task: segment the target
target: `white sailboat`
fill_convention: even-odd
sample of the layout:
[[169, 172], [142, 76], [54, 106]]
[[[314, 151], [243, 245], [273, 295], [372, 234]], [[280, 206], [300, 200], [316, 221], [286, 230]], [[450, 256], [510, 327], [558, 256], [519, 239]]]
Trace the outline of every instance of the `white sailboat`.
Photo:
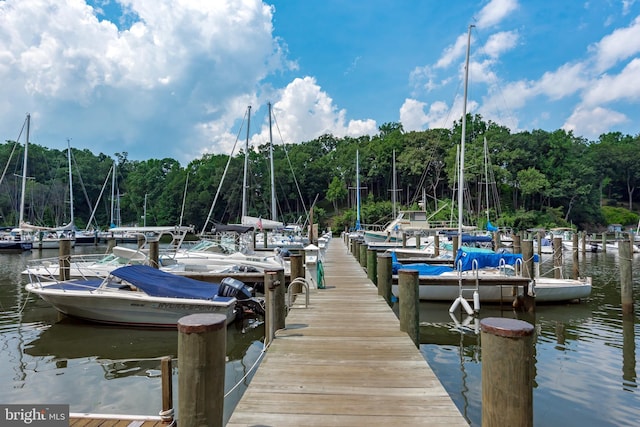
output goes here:
[[68, 148], [68, 162], [69, 184], [70, 210], [70, 222], [63, 227], [51, 228], [40, 227], [37, 236], [34, 242], [34, 246], [38, 249], [60, 249], [60, 240], [70, 240], [71, 246], [72, 248], [75, 244], [75, 234], [74, 215], [73, 198], [72, 177], [70, 140], [67, 138]]
[[0, 251], [5, 252], [13, 252], [28, 251], [32, 249], [33, 245], [32, 231], [23, 227], [24, 221], [25, 191], [26, 193], [27, 168], [28, 150], [30, 130], [30, 114], [27, 114], [26, 121], [26, 138], [24, 150], [22, 182], [21, 191], [21, 199], [18, 223], [18, 227], [12, 229], [7, 233], [3, 233], [0, 239]]

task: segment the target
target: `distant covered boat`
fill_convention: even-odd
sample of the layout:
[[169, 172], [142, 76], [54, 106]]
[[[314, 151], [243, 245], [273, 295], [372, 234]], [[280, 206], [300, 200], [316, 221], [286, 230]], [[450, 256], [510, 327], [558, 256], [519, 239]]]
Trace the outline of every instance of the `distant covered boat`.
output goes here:
[[175, 327], [179, 319], [186, 315], [197, 313], [214, 313], [226, 315], [227, 323], [232, 323], [244, 304], [259, 311], [262, 306], [260, 301], [253, 296], [252, 290], [236, 279], [226, 278], [219, 284], [203, 282], [165, 272], [145, 265], [129, 265], [114, 270], [104, 279], [57, 281], [44, 282], [39, 276], [33, 276], [31, 282], [26, 285], [26, 290], [35, 293], [65, 315], [100, 323], [147, 327]]

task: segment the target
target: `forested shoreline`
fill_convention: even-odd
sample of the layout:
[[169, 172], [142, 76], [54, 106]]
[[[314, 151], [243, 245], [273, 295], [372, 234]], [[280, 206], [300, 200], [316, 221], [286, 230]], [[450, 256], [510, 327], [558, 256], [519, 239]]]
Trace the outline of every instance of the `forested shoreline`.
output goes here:
[[[512, 133], [509, 129], [475, 115], [467, 115], [465, 146], [465, 223], [482, 227], [489, 218], [494, 225], [520, 230], [536, 227], [574, 226], [581, 230], [598, 231], [613, 223], [632, 225], [638, 221], [635, 205], [636, 186], [640, 180], [640, 135], [631, 136], [615, 132], [604, 134], [596, 141], [590, 141], [563, 130], [550, 131], [537, 130]], [[273, 157], [278, 220], [289, 223], [305, 221], [313, 204], [314, 220], [324, 228], [343, 229], [355, 224], [356, 155], [358, 151], [362, 223], [382, 225], [392, 218], [394, 193], [397, 209], [414, 208], [425, 198], [428, 212], [438, 211], [436, 219], [449, 219], [458, 209], [450, 209], [457, 190], [457, 152], [461, 139], [461, 127], [459, 121], [453, 128], [405, 132], [399, 122], [381, 125], [377, 135], [354, 138], [323, 135], [311, 141], [273, 145]], [[210, 212], [212, 222], [233, 223], [240, 221], [245, 153], [241, 151], [230, 158], [224, 154], [208, 154], [183, 166], [174, 159], [129, 160], [126, 152], [111, 156], [71, 147], [75, 224], [84, 229], [96, 205], [94, 227], [107, 228], [112, 222], [112, 211], [117, 208], [121, 225], [193, 225], [201, 231]], [[29, 145], [25, 219], [35, 225], [57, 226], [69, 222], [69, 184], [67, 150], [47, 149], [36, 142]], [[5, 171], [0, 188], [0, 224], [7, 226], [16, 225], [21, 193], [23, 144], [7, 141], [0, 145], [0, 159]], [[248, 153], [248, 215], [271, 219], [270, 146], [265, 144]], [[115, 164], [116, 179], [109, 178]], [[228, 163], [224, 184], [219, 185]], [[219, 195], [211, 211], [219, 187]]]

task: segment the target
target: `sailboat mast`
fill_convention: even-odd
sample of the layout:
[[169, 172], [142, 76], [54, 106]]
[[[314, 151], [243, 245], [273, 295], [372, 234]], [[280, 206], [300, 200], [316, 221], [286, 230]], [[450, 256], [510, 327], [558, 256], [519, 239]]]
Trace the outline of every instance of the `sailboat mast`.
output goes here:
[[356, 199], [357, 211], [356, 226], [356, 230], [360, 230], [361, 229], [360, 206], [360, 189], [359, 166], [359, 151], [357, 151], [356, 154]]
[[24, 212], [26, 189], [27, 169], [28, 149], [30, 134], [30, 114], [27, 114], [26, 123], [26, 139], [24, 152], [23, 169], [22, 183], [21, 194], [21, 200], [19, 218], [18, 227], [21, 227], [24, 220]]
[[115, 193], [116, 171], [116, 162], [114, 161], [113, 165], [113, 169], [111, 195], [111, 213], [110, 211], [111, 219], [111, 226], [115, 226], [114, 209], [115, 197]]
[[486, 197], [485, 195], [486, 203], [486, 211], [487, 223], [488, 225], [490, 220], [489, 215], [489, 186], [488, 163], [488, 146], [486, 137], [484, 137], [484, 156], [485, 178], [485, 187]]
[[458, 226], [459, 244], [462, 244], [462, 232], [463, 210], [464, 165], [465, 146], [466, 128], [466, 117], [467, 101], [468, 81], [469, 67], [470, 45], [471, 29], [475, 25], [469, 25], [465, 65], [464, 92], [463, 102], [462, 121], [461, 135], [460, 152], [458, 192]]
[[268, 103], [269, 119], [269, 135], [270, 157], [271, 183], [271, 211], [272, 213], [271, 218], [273, 221], [277, 221], [276, 194], [275, 193], [275, 174], [273, 150], [272, 125], [272, 106], [270, 102]]
[[396, 165], [395, 150], [393, 150], [393, 167], [392, 188], [393, 186], [392, 195], [392, 206], [393, 218], [396, 218], [396, 194], [397, 190], [396, 169]]
[[242, 217], [241, 219], [247, 216], [247, 178], [248, 162], [248, 158], [250, 126], [250, 120], [251, 106], [248, 106], [248, 110], [247, 129], [245, 147], [245, 156], [244, 169], [243, 182], [242, 205]]
[[71, 155], [70, 138], [67, 138], [68, 148], [68, 158], [69, 180], [69, 184], [70, 206], [70, 225], [74, 226], [74, 202], [72, 184], [72, 174], [71, 159]]

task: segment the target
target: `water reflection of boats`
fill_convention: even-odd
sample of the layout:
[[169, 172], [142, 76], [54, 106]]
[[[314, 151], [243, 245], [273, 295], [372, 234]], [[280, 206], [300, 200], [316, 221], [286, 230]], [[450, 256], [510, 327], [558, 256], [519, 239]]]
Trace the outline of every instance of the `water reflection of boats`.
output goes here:
[[449, 314], [449, 303], [425, 302], [420, 302], [420, 344], [430, 344], [459, 346], [462, 338], [464, 345], [472, 345], [476, 343], [476, 336], [481, 318], [492, 317], [500, 317], [515, 318], [539, 325], [538, 336], [558, 335], [557, 325], [568, 325], [572, 324], [581, 325], [592, 318], [592, 309], [588, 304], [540, 305], [536, 307], [535, 317], [530, 315], [515, 311], [510, 307], [482, 306], [478, 318], [468, 316], [463, 311]]
[[[178, 330], [142, 329], [104, 326], [96, 327], [89, 323], [70, 318], [65, 318], [41, 332], [39, 336], [25, 346], [24, 353], [34, 357], [51, 357], [58, 367], [64, 368], [70, 359], [96, 359], [102, 366], [105, 371], [105, 378], [110, 379], [135, 375], [150, 376], [159, 375], [160, 359], [165, 356], [177, 357], [178, 337]], [[264, 329], [259, 325], [255, 327], [244, 327], [239, 323], [227, 327], [227, 361], [239, 360], [243, 358], [249, 345], [263, 337]]]

